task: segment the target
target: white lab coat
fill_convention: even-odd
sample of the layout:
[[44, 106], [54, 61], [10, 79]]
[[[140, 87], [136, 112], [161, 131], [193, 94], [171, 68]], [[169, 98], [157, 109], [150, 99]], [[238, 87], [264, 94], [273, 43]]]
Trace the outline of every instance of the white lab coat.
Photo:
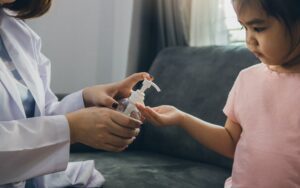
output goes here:
[[41, 52], [41, 43], [40, 39], [23, 21], [7, 16], [0, 9], [0, 33], [9, 54], [18, 71], [34, 97], [36, 104], [34, 117], [27, 120], [19, 93], [5, 65], [0, 61], [0, 185], [15, 182], [23, 181], [38, 176], [64, 170], [68, 166], [69, 154], [70, 136], [68, 123], [66, 118], [63, 114], [80, 109], [84, 107], [81, 90], [66, 97], [60, 103], [50, 88], [50, 62]]

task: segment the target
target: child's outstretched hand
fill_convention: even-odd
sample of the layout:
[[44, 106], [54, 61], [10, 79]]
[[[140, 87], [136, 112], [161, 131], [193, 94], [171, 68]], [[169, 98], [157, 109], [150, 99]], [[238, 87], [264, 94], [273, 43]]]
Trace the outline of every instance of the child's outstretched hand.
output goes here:
[[137, 107], [145, 118], [151, 123], [158, 126], [163, 126], [180, 125], [184, 118], [184, 112], [181, 111], [174, 107], [175, 106], [164, 105], [152, 108], [148, 107], [143, 106], [145, 105], [140, 104], [136, 104]]

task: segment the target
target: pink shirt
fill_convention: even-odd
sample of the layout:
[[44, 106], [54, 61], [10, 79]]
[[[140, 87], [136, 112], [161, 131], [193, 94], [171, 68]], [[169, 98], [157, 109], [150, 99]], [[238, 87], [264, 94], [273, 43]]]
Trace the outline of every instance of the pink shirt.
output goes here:
[[225, 187], [244, 188], [300, 188], [300, 73], [279, 73], [271, 70], [263, 63], [253, 66], [241, 71], [230, 93], [223, 112], [233, 121], [240, 124], [242, 128], [242, 132], [236, 148], [232, 173], [232, 178], [225, 183]]

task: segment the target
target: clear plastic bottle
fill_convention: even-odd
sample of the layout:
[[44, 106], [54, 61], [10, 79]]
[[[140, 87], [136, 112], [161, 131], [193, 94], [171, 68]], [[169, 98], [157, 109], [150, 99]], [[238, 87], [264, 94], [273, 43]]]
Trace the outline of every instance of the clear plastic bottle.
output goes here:
[[125, 111], [128, 106], [130, 102], [129, 103], [129, 98], [125, 98], [118, 101], [119, 104], [117, 108], [117, 111], [123, 112], [125, 114], [136, 119], [141, 120], [142, 118], [141, 119], [141, 114], [137, 108], [136, 107], [132, 109], [130, 113], [125, 113]]
[[136, 119], [141, 120], [142, 118], [141, 114], [137, 108], [135, 104], [138, 103], [144, 104], [145, 92], [146, 90], [152, 86], [159, 92], [161, 91], [159, 87], [154, 83], [151, 81], [145, 79], [142, 84], [142, 85], [141, 89], [137, 90], [132, 92], [131, 96], [129, 98], [125, 98], [118, 101], [119, 104], [116, 110], [122, 112], [127, 115]]

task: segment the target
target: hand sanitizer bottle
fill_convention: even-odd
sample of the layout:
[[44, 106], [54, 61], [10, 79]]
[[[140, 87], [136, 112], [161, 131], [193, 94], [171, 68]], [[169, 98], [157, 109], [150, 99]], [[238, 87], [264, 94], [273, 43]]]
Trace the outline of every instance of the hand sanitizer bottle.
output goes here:
[[132, 93], [129, 98], [125, 98], [118, 101], [119, 103], [119, 104], [116, 110], [122, 112], [127, 115], [136, 119], [141, 120], [142, 118], [141, 114], [137, 108], [135, 104], [138, 103], [144, 104], [145, 91], [152, 86], [159, 92], [161, 91], [159, 87], [154, 83], [151, 81], [144, 79], [141, 89], [132, 92]]

